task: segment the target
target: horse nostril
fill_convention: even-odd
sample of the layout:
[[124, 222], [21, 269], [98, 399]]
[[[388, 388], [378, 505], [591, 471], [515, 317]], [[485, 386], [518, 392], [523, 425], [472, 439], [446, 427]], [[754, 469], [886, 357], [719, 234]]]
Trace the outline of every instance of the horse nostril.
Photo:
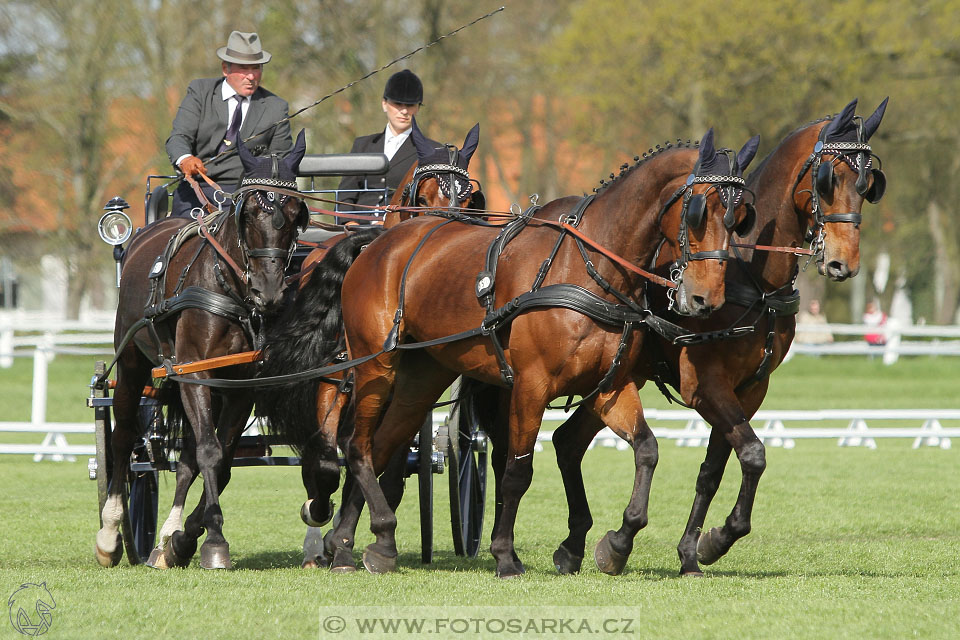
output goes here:
[[849, 274], [849, 270], [845, 262], [838, 260], [834, 260], [827, 263], [827, 270], [828, 274], [834, 277], [841, 277], [846, 278]]
[[692, 300], [693, 306], [697, 309], [703, 309], [708, 306], [706, 301], [704, 297], [700, 295], [693, 295]]

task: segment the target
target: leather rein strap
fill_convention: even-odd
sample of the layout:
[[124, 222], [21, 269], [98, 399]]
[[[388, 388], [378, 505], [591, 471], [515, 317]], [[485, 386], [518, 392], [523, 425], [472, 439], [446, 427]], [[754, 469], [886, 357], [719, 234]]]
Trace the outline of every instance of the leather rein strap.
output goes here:
[[[643, 277], [655, 283], [668, 288], [677, 288], [678, 284], [667, 279], [638, 267], [621, 257], [610, 251], [584, 234], [575, 227], [565, 222], [560, 222], [559, 227], [586, 243], [609, 259]], [[547, 222], [547, 224], [556, 224]]]
[[806, 249], [801, 247], [775, 246], [737, 243], [731, 243], [731, 246], [739, 248], [746, 248], [756, 250], [775, 252], [788, 253], [800, 256], [801, 255], [814, 255], [814, 251], [810, 249]]

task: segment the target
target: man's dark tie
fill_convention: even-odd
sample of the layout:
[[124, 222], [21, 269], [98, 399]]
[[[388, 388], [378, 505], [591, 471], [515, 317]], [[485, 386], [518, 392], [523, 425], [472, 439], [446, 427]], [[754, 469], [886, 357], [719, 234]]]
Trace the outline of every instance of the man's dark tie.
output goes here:
[[245, 99], [238, 95], [237, 97], [237, 104], [229, 127], [218, 149], [218, 154], [230, 148], [236, 144], [242, 120], [242, 106]]

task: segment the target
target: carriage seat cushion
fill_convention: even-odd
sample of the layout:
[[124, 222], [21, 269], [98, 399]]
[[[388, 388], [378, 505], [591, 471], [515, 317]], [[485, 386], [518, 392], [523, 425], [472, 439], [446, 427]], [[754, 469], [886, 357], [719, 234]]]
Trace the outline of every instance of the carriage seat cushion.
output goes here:
[[300, 162], [298, 175], [302, 177], [316, 177], [325, 176], [336, 177], [352, 175], [381, 175], [386, 174], [389, 168], [389, 162], [383, 153], [350, 153], [346, 154], [306, 154]]

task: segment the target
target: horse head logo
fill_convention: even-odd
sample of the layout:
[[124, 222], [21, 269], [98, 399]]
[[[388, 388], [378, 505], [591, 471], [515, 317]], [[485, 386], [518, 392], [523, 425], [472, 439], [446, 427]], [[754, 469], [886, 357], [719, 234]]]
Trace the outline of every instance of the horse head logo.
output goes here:
[[40, 584], [26, 583], [21, 585], [10, 597], [8, 601], [9, 615], [12, 626], [20, 633], [28, 636], [38, 636], [48, 632], [53, 619], [52, 611], [56, 606], [54, 599], [47, 588], [45, 582]]

